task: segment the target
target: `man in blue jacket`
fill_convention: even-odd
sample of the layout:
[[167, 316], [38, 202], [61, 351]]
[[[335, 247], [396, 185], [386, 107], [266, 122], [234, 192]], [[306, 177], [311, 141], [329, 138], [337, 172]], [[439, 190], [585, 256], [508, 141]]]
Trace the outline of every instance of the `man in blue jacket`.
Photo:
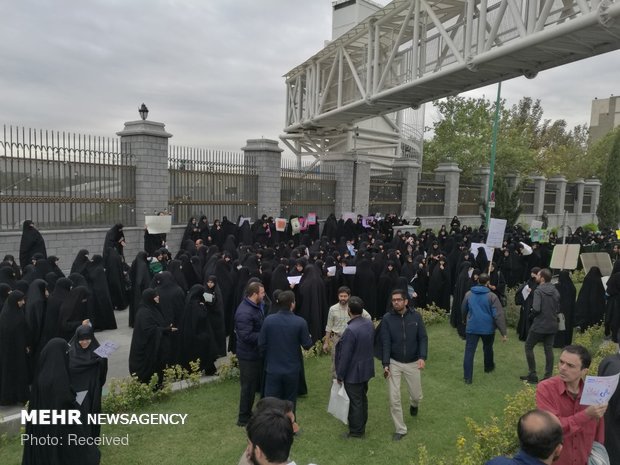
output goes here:
[[407, 433], [407, 427], [404, 422], [401, 402], [400, 387], [401, 376], [405, 378], [410, 398], [410, 415], [417, 416], [419, 403], [422, 398], [422, 392], [420, 370], [424, 369], [428, 350], [428, 338], [421, 315], [413, 309], [409, 308], [406, 290], [393, 290], [391, 297], [392, 310], [383, 316], [380, 332], [382, 351], [382, 362], [384, 369], [384, 376], [388, 381], [390, 404], [390, 411], [396, 430], [393, 436], [394, 441], [401, 440]]
[[461, 306], [464, 321], [466, 321], [466, 342], [463, 366], [464, 370], [464, 379], [466, 384], [472, 384], [474, 357], [479, 339], [483, 340], [484, 363], [485, 372], [491, 372], [495, 369], [493, 347], [496, 326], [502, 335], [504, 343], [507, 339], [506, 324], [503, 309], [497, 295], [491, 292], [488, 286], [489, 280], [489, 274], [483, 273], [479, 276], [478, 285], [472, 287], [466, 294]]
[[350, 400], [348, 418], [349, 432], [345, 433], [344, 437], [360, 438], [364, 436], [368, 415], [368, 402], [367, 398], [368, 382], [374, 375], [373, 347], [374, 343], [374, 326], [372, 322], [362, 316], [364, 304], [359, 297], [354, 296], [349, 299], [348, 306], [349, 320], [341, 338], [336, 347], [336, 354], [335, 359], [337, 379], [339, 383], [344, 382], [345, 389]]
[[265, 319], [259, 335], [258, 343], [260, 352], [263, 356], [266, 375], [264, 393], [265, 397], [276, 397], [280, 399], [291, 401], [295, 407], [299, 387], [300, 373], [303, 368], [300, 346], [309, 349], [313, 344], [305, 319], [292, 313], [295, 307], [295, 294], [289, 290], [278, 293], [277, 301], [278, 312], [270, 315]]
[[258, 346], [258, 338], [263, 324], [264, 316], [261, 304], [265, 295], [264, 285], [259, 282], [251, 282], [247, 287], [245, 297], [236, 310], [234, 318], [234, 327], [237, 339], [236, 346], [236, 353], [239, 364], [241, 390], [237, 426], [246, 426], [251, 416], [255, 395], [259, 390], [262, 371], [262, 363]]

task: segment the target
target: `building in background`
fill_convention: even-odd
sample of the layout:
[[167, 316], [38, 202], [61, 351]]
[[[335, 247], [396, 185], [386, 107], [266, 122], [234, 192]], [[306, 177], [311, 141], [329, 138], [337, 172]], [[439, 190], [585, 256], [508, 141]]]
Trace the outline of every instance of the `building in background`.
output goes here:
[[592, 102], [590, 129], [591, 142], [593, 143], [601, 139], [610, 131], [620, 125], [620, 96], [615, 96], [611, 95], [610, 98], [602, 99], [595, 98]]

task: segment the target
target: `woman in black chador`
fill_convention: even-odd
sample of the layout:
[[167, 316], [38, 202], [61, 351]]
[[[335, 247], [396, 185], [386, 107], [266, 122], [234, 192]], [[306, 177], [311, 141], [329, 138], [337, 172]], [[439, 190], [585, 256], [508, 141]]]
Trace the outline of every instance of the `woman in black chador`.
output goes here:
[[61, 337], [59, 330], [60, 309], [63, 303], [68, 299], [72, 285], [70, 278], [59, 278], [47, 301], [47, 306], [44, 320], [42, 338], [42, 347], [50, 340], [55, 337]]
[[151, 278], [149, 270], [146, 251], [139, 251], [132, 263], [129, 274], [132, 283], [131, 296], [129, 303], [129, 326], [133, 327], [137, 309], [142, 297], [143, 291], [149, 287], [150, 285]]
[[121, 310], [125, 309], [129, 303], [128, 289], [130, 286], [127, 279], [128, 267], [125, 261], [124, 252], [125, 240], [122, 224], [115, 224], [106, 234], [103, 247], [103, 254], [104, 264], [110, 295], [114, 309]]
[[171, 345], [169, 335], [177, 329], [166, 323], [159, 305], [159, 296], [155, 290], [148, 288], [143, 293], [142, 300], [136, 314], [129, 356], [129, 370], [131, 374], [135, 374], [142, 383], [149, 383], [153, 375], [157, 373], [160, 384], [163, 378], [163, 370], [171, 359]]
[[91, 292], [94, 297], [93, 302], [93, 314], [92, 323], [95, 330], [100, 330], [117, 329], [117, 325], [113, 309], [113, 306], [106, 278], [102, 255], [94, 255], [91, 262], [87, 263], [84, 272], [87, 281]]
[[313, 342], [315, 342], [323, 336], [329, 309], [327, 299], [325, 284], [322, 278], [320, 270], [313, 264], [309, 264], [305, 266], [299, 285], [298, 291], [299, 299], [295, 310], [297, 314], [306, 320]]
[[575, 326], [579, 326], [582, 331], [587, 329], [602, 322], [604, 318], [605, 308], [605, 288], [601, 280], [602, 276], [600, 269], [596, 266], [592, 266], [584, 278], [583, 284], [579, 292], [576, 303]]
[[181, 338], [182, 342], [181, 359], [182, 366], [189, 367], [189, 362], [200, 360], [200, 368], [210, 373], [214, 373], [214, 368], [213, 363], [217, 357], [215, 353], [215, 340], [207, 313], [205, 294], [205, 288], [201, 285], [197, 284], [191, 288], [186, 299]]
[[30, 219], [23, 222], [23, 230], [20, 244], [19, 253], [20, 265], [23, 270], [26, 265], [31, 264], [33, 256], [38, 253], [42, 255], [43, 259], [47, 257], [45, 242], [39, 231], [35, 228], [34, 224]]
[[13, 291], [8, 297], [0, 314], [0, 405], [12, 405], [18, 403], [25, 403], [28, 398], [28, 374], [29, 332], [24, 312], [24, 294], [19, 291]]
[[[101, 406], [102, 388], [106, 381], [108, 366], [108, 362], [106, 358], [101, 357], [94, 352], [100, 345], [94, 335], [91, 325], [82, 325], [77, 328], [69, 349], [69, 369], [71, 386], [76, 393], [87, 392], [79, 396], [82, 400], [80, 407], [82, 418], [87, 418], [87, 415], [101, 413]], [[100, 424], [86, 425], [86, 433], [92, 437], [98, 437], [100, 433]]]
[[36, 366], [36, 359], [42, 348], [41, 341], [43, 332], [44, 318], [46, 311], [48, 294], [46, 281], [40, 279], [36, 279], [30, 284], [26, 298], [26, 302], [25, 313], [30, 332], [32, 353], [34, 366]]
[[564, 314], [565, 326], [565, 330], [560, 330], [556, 333], [554, 341], [554, 347], [558, 348], [562, 348], [572, 343], [572, 338], [574, 325], [574, 321], [576, 302], [576, 289], [571, 279], [568, 271], [564, 270], [559, 272], [559, 280], [555, 287], [559, 291], [560, 299], [560, 304], [559, 313]]
[[[29, 441], [24, 444], [22, 465], [95, 465], [100, 463], [100, 452], [96, 446], [78, 445], [81, 438], [88, 436], [85, 429], [86, 418], [81, 418], [81, 424], [60, 424], [44, 425], [27, 423], [26, 430], [27, 437], [36, 438], [53, 437], [58, 439], [58, 445], [35, 445], [35, 442]], [[70, 384], [68, 346], [65, 340], [57, 337], [48, 342], [42, 350], [31, 392], [29, 407], [29, 411], [52, 410], [76, 410], [80, 407], [76, 400], [76, 394]], [[77, 444], [69, 443], [69, 435], [76, 439]]]
[[207, 312], [207, 316], [215, 339], [214, 350], [217, 357], [226, 356], [226, 341], [225, 318], [222, 295], [215, 276], [213, 275], [207, 277], [205, 292], [212, 297], [205, 297]]
[[58, 325], [58, 334], [68, 342], [74, 335], [76, 329], [81, 325], [90, 323], [87, 312], [88, 306], [88, 301], [91, 294], [87, 287], [83, 286], [78, 286], [70, 290], [69, 297], [61, 304]]

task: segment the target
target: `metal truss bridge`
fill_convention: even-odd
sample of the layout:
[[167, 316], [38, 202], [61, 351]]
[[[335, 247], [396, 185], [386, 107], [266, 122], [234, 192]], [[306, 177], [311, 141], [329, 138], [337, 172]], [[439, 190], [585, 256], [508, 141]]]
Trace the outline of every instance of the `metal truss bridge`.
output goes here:
[[620, 48], [620, 1], [593, 0], [394, 0], [285, 75], [287, 91], [285, 133], [281, 139], [299, 154], [319, 155], [335, 149], [355, 123], [369, 118], [386, 115], [409, 107], [416, 108], [427, 102], [523, 75], [532, 79], [540, 71], [614, 50]]

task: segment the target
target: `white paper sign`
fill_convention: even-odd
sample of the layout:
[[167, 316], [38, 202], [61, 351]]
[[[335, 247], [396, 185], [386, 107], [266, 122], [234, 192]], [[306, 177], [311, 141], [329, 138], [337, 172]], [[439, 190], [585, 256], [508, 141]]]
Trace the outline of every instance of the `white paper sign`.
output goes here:
[[584, 388], [580, 403], [582, 405], [594, 405], [607, 404], [617, 388], [620, 377], [620, 373], [612, 376], [587, 376], [584, 384]]
[[80, 391], [76, 393], [76, 402], [81, 406], [88, 392], [88, 390], [83, 390], [85, 391]]
[[353, 212], [343, 212], [342, 217], [343, 221], [345, 222], [349, 219], [350, 219], [355, 223], [357, 220], [357, 215]]
[[487, 246], [495, 248], [501, 248], [503, 244], [504, 235], [507, 223], [507, 219], [491, 218], [489, 225], [489, 229], [486, 242]]
[[[488, 261], [492, 261], [493, 257], [493, 248], [491, 247], [486, 244], [480, 243], [471, 243], [470, 251], [471, 251], [475, 258], [477, 258], [478, 252], [478, 248], [480, 247], [484, 248], [485, 253]], [[481, 270], [481, 272], [485, 272], [485, 270]]]
[[287, 279], [289, 283], [290, 284], [299, 284], [300, 281], [302, 277], [301, 275], [297, 276], [288, 276]]
[[208, 293], [210, 292], [205, 292], [204, 294], [203, 292], [203, 297], [206, 303], [212, 303], [214, 300], [214, 294]]
[[527, 285], [522, 289], [521, 293], [522, 295], [524, 300], [527, 300], [531, 292], [531, 288]]
[[251, 226], [252, 222], [252, 219], [249, 217], [240, 217], [239, 220], [238, 226], [241, 227], [245, 221], [249, 221], [248, 222]]
[[572, 270], [576, 268], [578, 263], [580, 248], [580, 244], [557, 244], [553, 249], [552, 257], [550, 264], [550, 268], [555, 269], [568, 270]]
[[93, 352], [103, 358], [107, 358], [119, 348], [119, 344], [115, 343], [111, 341], [105, 341], [97, 348]]
[[165, 215], [159, 216], [145, 216], [145, 224], [149, 234], [166, 234], [170, 232], [171, 228], [171, 223], [172, 217], [169, 215]]
[[275, 221], [275, 227], [276, 231], [280, 232], [284, 232], [286, 228], [287, 222], [288, 221], [284, 218], [276, 218]]
[[327, 276], [334, 277], [336, 273], [336, 266], [329, 266], [331, 267], [327, 267]]
[[607, 291], [607, 283], [610, 277], [611, 276], [604, 276], [600, 278], [603, 284], [603, 286]]
[[343, 274], [346, 275], [355, 275], [356, 271], [356, 266], [344, 266], [343, 269]]

